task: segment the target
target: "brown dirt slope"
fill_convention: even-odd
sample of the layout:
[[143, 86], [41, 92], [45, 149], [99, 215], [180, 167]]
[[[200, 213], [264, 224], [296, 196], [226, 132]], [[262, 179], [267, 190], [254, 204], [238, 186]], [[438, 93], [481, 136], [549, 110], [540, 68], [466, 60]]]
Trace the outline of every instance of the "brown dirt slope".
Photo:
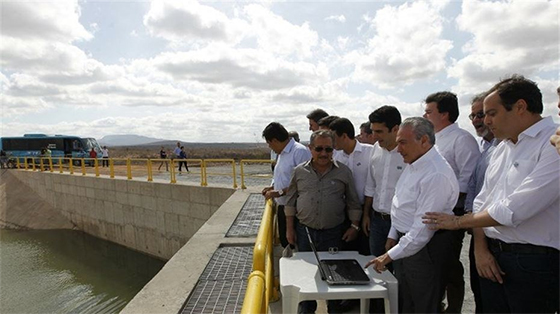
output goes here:
[[0, 227], [4, 228], [19, 229], [71, 229], [74, 227], [72, 223], [30, 188], [19, 180], [12, 172], [18, 170], [10, 170], [2, 169], [0, 172]]

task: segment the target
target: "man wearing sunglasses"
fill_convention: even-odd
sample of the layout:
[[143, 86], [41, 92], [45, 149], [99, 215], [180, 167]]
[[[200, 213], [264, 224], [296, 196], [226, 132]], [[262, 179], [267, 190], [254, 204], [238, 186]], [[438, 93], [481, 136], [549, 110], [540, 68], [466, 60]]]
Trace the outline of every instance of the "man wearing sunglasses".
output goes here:
[[[487, 125], [483, 124], [485, 116], [483, 108], [483, 101], [486, 96], [485, 92], [474, 97], [472, 101], [470, 119], [477, 135], [481, 137], [479, 144], [481, 151], [481, 155], [477, 162], [475, 169], [469, 181], [467, 195], [465, 201], [465, 213], [472, 213], [474, 199], [481, 190], [491, 154], [494, 150], [499, 142]], [[475, 313], [484, 313], [482, 305], [482, 296], [480, 291], [479, 276], [477, 271], [477, 267], [481, 267], [487, 268], [494, 259], [484, 242], [484, 246], [480, 245], [477, 249], [477, 257], [475, 262], [474, 237], [472, 237], [470, 245], [469, 254], [470, 280], [476, 306]], [[477, 228], [472, 230], [484, 237], [483, 229]], [[476, 265], [476, 261], [480, 262], [478, 266]]]
[[[458, 216], [465, 215], [464, 204], [470, 178], [476, 166], [477, 161], [480, 155], [480, 151], [475, 139], [469, 132], [459, 127], [456, 121], [459, 115], [459, 109], [457, 97], [454, 93], [447, 91], [441, 91], [430, 95], [425, 99], [426, 105], [424, 118], [428, 119], [434, 126], [436, 139], [435, 144], [436, 148], [446, 160], [453, 170], [459, 183], [460, 193], [453, 212]], [[447, 287], [447, 294], [448, 306], [446, 310], [447, 313], [460, 313], [462, 307], [464, 296], [464, 281], [463, 276], [464, 270], [460, 260], [460, 254], [464, 237], [464, 230], [453, 231], [454, 239], [453, 251], [454, 255], [454, 259], [452, 265], [450, 266], [449, 283]]]
[[[342, 240], [351, 241], [357, 238], [362, 210], [360, 206], [354, 185], [354, 181], [351, 170], [347, 166], [332, 160], [334, 140], [333, 134], [326, 130], [317, 130], [311, 136], [309, 147], [311, 151], [312, 159], [297, 166], [294, 170], [290, 183], [287, 195], [288, 199], [285, 208], [287, 227], [287, 239], [291, 245], [297, 243], [299, 251], [311, 251], [305, 228], [307, 227], [318, 251], [328, 251], [332, 248], [340, 248]], [[301, 302], [299, 312], [314, 313], [317, 305], [315, 301]], [[337, 311], [340, 301], [328, 301], [329, 312]], [[347, 228], [343, 225], [347, 214], [351, 222], [351, 226]], [[296, 225], [294, 217], [299, 219]]]

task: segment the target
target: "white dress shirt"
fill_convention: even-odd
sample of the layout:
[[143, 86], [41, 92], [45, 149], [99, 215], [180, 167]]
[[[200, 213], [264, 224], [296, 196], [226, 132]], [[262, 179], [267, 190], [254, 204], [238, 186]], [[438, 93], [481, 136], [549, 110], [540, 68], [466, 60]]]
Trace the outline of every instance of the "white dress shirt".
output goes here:
[[522, 243], [545, 246], [560, 249], [559, 226], [559, 220], [560, 204], [559, 200], [560, 188], [560, 157], [553, 146], [549, 142], [549, 138], [555, 131], [557, 126], [553, 122], [551, 116], [541, 120], [519, 134], [517, 144], [505, 139], [498, 145], [491, 158], [482, 189], [474, 201], [473, 210], [477, 212], [486, 210], [492, 218], [502, 225], [484, 228], [484, 232], [488, 237], [501, 240], [507, 243]]
[[453, 171], [449, 165], [434, 147], [414, 162], [406, 167], [397, 184], [394, 198], [392, 202], [391, 217], [392, 226], [388, 238], [398, 239], [397, 231], [406, 234], [400, 238], [396, 245], [388, 251], [389, 256], [394, 260], [414, 255], [424, 247], [431, 239], [435, 231], [428, 229], [428, 225], [422, 223], [422, 216], [427, 212], [439, 212], [451, 214], [458, 197], [459, 192], [458, 183]]
[[364, 195], [373, 198], [372, 207], [375, 211], [387, 214], [391, 213], [392, 200], [395, 193], [395, 188], [398, 181], [406, 166], [402, 156], [397, 151], [396, 146], [391, 152], [384, 148], [380, 147], [378, 143], [375, 143], [373, 153], [368, 171], [368, 175]]
[[354, 150], [350, 154], [346, 154], [342, 149], [332, 158], [336, 161], [345, 165], [351, 169], [354, 179], [355, 186], [360, 204], [364, 204], [364, 193], [369, 166], [372, 155], [374, 149], [373, 145], [367, 144], [363, 144], [357, 141]]
[[468, 190], [468, 183], [473, 172], [476, 166], [477, 161], [480, 156], [480, 150], [476, 139], [467, 131], [460, 128], [455, 122], [435, 134], [436, 140], [435, 146], [440, 153], [446, 160], [453, 170], [459, 183], [459, 191], [465, 194]]
[[[274, 169], [273, 182], [274, 190], [278, 190], [288, 188], [293, 171], [296, 166], [311, 159], [311, 153], [307, 147], [297, 142], [291, 137], [290, 140], [286, 146], [278, 156], [276, 165]], [[286, 195], [274, 199], [278, 205], [285, 205], [287, 200]]]

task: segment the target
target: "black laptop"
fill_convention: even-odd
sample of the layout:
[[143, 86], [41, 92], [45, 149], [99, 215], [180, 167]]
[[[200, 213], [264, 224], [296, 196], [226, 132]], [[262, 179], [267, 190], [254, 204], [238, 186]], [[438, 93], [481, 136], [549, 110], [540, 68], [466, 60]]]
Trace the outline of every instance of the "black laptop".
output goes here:
[[321, 275], [322, 280], [326, 281], [330, 285], [366, 285], [370, 283], [370, 279], [356, 259], [319, 259], [317, 251], [309, 232], [308, 228], [306, 227], [307, 234], [310, 244], [318, 263], [318, 267]]

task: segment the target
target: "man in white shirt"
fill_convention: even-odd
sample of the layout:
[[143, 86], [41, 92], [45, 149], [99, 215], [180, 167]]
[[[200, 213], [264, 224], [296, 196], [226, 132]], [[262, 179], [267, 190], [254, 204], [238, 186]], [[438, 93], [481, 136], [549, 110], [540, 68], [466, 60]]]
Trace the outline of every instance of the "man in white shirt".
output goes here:
[[[459, 217], [437, 213], [428, 213], [422, 218], [433, 229], [450, 229], [483, 227], [493, 258], [486, 261], [484, 267], [477, 267], [481, 277], [481, 288], [484, 310], [491, 313], [554, 313], [559, 311], [559, 260], [560, 236], [558, 225], [560, 218], [560, 170], [560, 157], [547, 141], [557, 128], [550, 117], [542, 118], [543, 105], [541, 92], [535, 83], [521, 76], [515, 75], [500, 82], [491, 89], [484, 101], [485, 122], [497, 138], [502, 140], [491, 157], [482, 189], [474, 201], [474, 213]], [[479, 243], [486, 240], [475, 234], [475, 254], [479, 247]]]
[[391, 205], [395, 190], [396, 185], [406, 165], [402, 157], [397, 150], [397, 143], [396, 139], [401, 121], [401, 115], [397, 108], [390, 106], [383, 106], [369, 114], [369, 120], [374, 138], [377, 142], [374, 146], [374, 151], [368, 169], [368, 174], [364, 193], [365, 197], [364, 200], [362, 228], [364, 232], [369, 238], [369, 245], [371, 254], [375, 256], [380, 256], [386, 252], [385, 246], [391, 225]]
[[[354, 184], [360, 205], [363, 209], [364, 199], [364, 193], [369, 165], [373, 151], [373, 145], [361, 143], [355, 139], [355, 130], [351, 121], [345, 118], [338, 118], [329, 124], [329, 128], [333, 133], [335, 141], [334, 145], [338, 153], [333, 155], [333, 159], [349, 167], [352, 172], [354, 180]], [[369, 255], [369, 249], [368, 240], [363, 233], [359, 233], [358, 238], [354, 241], [345, 244], [344, 250], [358, 251], [362, 254]], [[349, 225], [350, 221], [347, 219], [346, 223]], [[361, 226], [361, 221], [358, 225]]]
[[371, 127], [371, 123], [369, 121], [362, 123], [360, 126], [360, 132], [358, 140], [362, 143], [374, 145], [375, 144], [377, 140], [376, 140], [372, 130]]
[[274, 198], [277, 205], [277, 212], [278, 228], [281, 245], [285, 247], [289, 244], [286, 235], [286, 220], [284, 210], [287, 199], [285, 195], [287, 193], [293, 169], [298, 165], [310, 159], [311, 154], [308, 148], [289, 137], [288, 131], [278, 122], [272, 122], [263, 130], [262, 135], [265, 139], [270, 149], [278, 155], [276, 164], [274, 168], [273, 181], [273, 185], [263, 189], [262, 192], [266, 199]]
[[[436, 148], [449, 164], [453, 170], [459, 183], [460, 194], [454, 209], [454, 213], [459, 216], [464, 214], [464, 202], [468, 188], [468, 183], [480, 156], [480, 151], [477, 143], [473, 136], [467, 131], [460, 128], [456, 122], [459, 115], [459, 109], [457, 97], [454, 93], [444, 91], [431, 94], [425, 99], [426, 105], [424, 117], [433, 123], [436, 134]], [[463, 267], [460, 261], [460, 256], [464, 234], [464, 230], [453, 231], [454, 239], [454, 243], [453, 248], [454, 258], [449, 270], [449, 282], [447, 288], [447, 292], [448, 306], [446, 310], [447, 313], [461, 313], [462, 304], [464, 297], [464, 281], [463, 276], [464, 272]]]
[[451, 214], [459, 193], [458, 183], [453, 171], [446, 161], [434, 147], [435, 138], [433, 126], [428, 120], [414, 116], [403, 121], [397, 134], [397, 148], [407, 165], [397, 184], [391, 210], [391, 220], [392, 224], [387, 243], [388, 252], [370, 261], [366, 266], [374, 265], [374, 269], [378, 272], [384, 271], [388, 263], [394, 261], [395, 274], [399, 282], [399, 311], [405, 313], [435, 313], [439, 311], [445, 287], [445, 275], [451, 256], [451, 232], [435, 232], [422, 223], [423, 214], [430, 211]]

